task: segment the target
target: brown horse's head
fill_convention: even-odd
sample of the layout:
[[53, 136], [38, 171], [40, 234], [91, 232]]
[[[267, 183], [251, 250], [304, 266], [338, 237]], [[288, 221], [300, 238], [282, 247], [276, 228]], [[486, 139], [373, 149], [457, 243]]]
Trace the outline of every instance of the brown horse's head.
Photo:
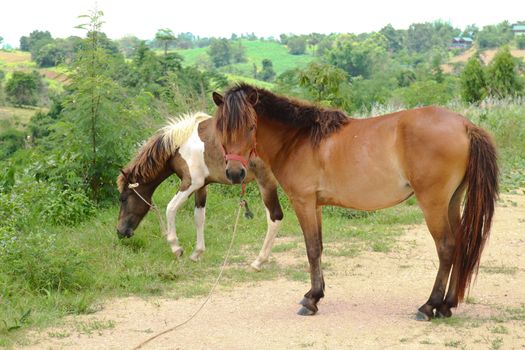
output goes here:
[[244, 85], [240, 85], [229, 90], [224, 97], [214, 91], [213, 96], [213, 100], [218, 107], [216, 114], [216, 127], [220, 141], [222, 145], [225, 156], [226, 166], [226, 176], [232, 183], [241, 184], [245, 179], [250, 158], [255, 155], [257, 116], [255, 109], [258, 97], [257, 92], [254, 88]]
[[118, 178], [117, 181], [120, 194], [120, 208], [117, 227], [117, 233], [120, 238], [127, 238], [131, 237], [141, 221], [148, 211], [150, 207], [147, 203], [151, 203], [151, 198], [154, 190], [153, 186], [145, 184], [140, 184], [136, 182], [130, 181], [130, 175], [124, 171], [120, 171], [122, 172]]

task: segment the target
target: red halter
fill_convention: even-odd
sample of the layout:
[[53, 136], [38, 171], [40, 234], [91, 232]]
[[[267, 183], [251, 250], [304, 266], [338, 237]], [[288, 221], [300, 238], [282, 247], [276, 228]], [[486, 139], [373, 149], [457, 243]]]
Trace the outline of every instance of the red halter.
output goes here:
[[[246, 171], [248, 171], [249, 160], [250, 161], [252, 157], [257, 156], [257, 152], [256, 149], [257, 143], [254, 135], [254, 143], [252, 148], [250, 151], [247, 159], [241, 155], [230, 153], [227, 154], [224, 145], [221, 144], [225, 161], [233, 160], [238, 161], [246, 168]], [[245, 193], [245, 183], [243, 180], [242, 185], [242, 190], [241, 195], [242, 197]]]

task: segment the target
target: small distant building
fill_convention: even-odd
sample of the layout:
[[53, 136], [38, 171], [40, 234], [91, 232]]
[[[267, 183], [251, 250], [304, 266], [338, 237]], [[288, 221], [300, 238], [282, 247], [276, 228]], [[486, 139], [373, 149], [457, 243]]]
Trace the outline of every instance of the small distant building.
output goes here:
[[525, 35], [525, 24], [513, 24], [512, 26], [512, 30], [515, 36], [516, 35]]
[[451, 49], [467, 49], [471, 47], [473, 43], [473, 39], [469, 37], [454, 37], [450, 46]]

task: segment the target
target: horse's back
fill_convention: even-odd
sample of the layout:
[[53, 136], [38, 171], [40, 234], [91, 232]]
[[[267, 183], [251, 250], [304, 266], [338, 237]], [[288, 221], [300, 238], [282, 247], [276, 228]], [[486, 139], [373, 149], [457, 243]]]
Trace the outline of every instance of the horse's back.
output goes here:
[[[446, 186], [457, 187], [463, 178], [468, 158], [469, 144], [466, 128], [468, 121], [459, 115], [442, 108], [432, 107], [424, 107], [395, 113], [373, 118], [352, 120], [338, 133], [322, 144], [320, 151], [321, 167], [325, 173], [320, 177], [321, 187], [321, 202], [325, 204], [333, 204], [367, 210], [384, 208], [397, 204], [422, 187], [438, 183], [446, 178]], [[345, 184], [344, 188], [337, 184]]]

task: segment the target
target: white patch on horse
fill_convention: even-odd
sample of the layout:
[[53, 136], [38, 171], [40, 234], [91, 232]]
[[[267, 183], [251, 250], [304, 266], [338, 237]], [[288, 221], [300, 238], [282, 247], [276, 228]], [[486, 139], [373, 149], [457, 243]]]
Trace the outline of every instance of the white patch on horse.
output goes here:
[[[195, 123], [193, 131], [187, 141], [181, 144], [179, 148], [179, 153], [186, 163], [190, 172], [191, 184], [187, 190], [178, 192], [175, 196], [169, 203], [166, 212], [168, 227], [168, 231], [167, 240], [171, 247], [173, 253], [179, 258], [182, 254], [182, 249], [179, 245], [176, 230], [176, 215], [178, 210], [189, 197], [192, 193], [202, 187], [205, 183], [205, 179], [209, 174], [209, 169], [205, 163], [204, 152], [204, 143], [200, 138], [198, 132], [198, 123]], [[202, 230], [202, 245], [204, 248], [204, 234]], [[199, 240], [199, 229], [197, 226], [197, 240]]]
[[267, 222], [267, 231], [265, 239], [263, 245], [259, 254], [255, 261], [251, 265], [251, 267], [260, 272], [262, 264], [268, 261], [269, 256], [274, 243], [275, 238], [278, 232], [281, 225], [281, 220], [272, 221], [269, 210], [265, 208], [266, 212]]

